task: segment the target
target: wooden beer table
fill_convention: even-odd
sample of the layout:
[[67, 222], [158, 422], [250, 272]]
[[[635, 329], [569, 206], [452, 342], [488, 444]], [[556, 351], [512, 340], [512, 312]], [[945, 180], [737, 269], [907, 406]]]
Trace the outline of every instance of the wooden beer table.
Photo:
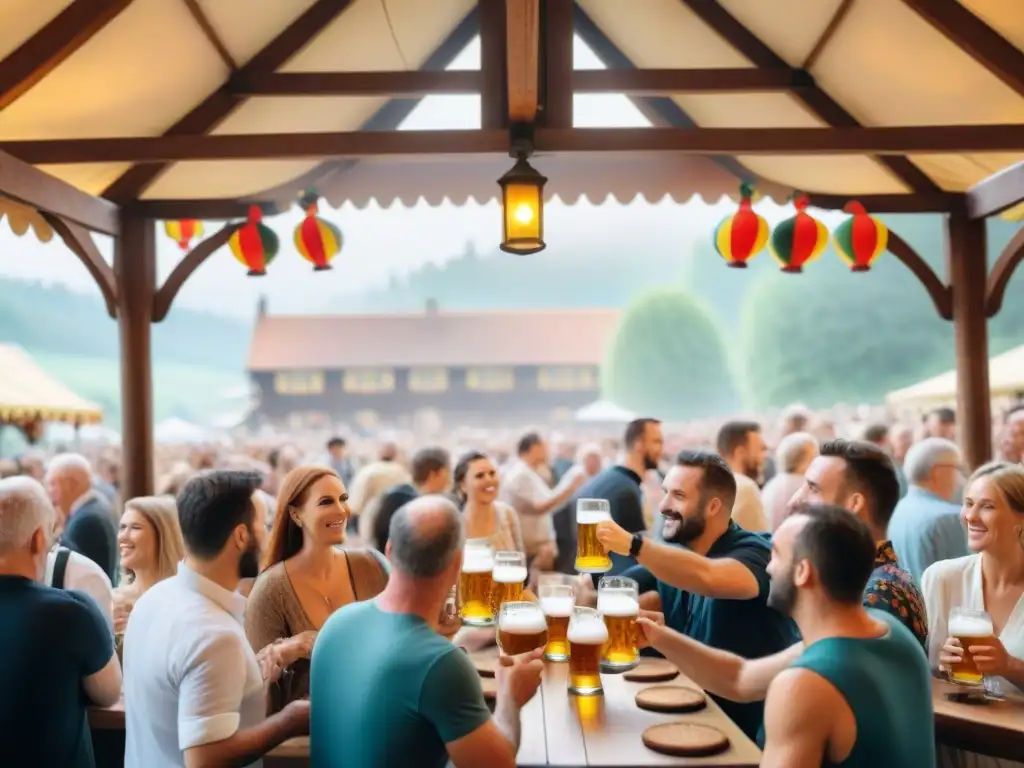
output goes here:
[[933, 679], [933, 705], [935, 716], [936, 741], [941, 744], [986, 756], [1013, 760], [1024, 761], [1024, 702], [1014, 700], [998, 701], [987, 701], [983, 703], [960, 703], [948, 700], [947, 693], [963, 692], [963, 688], [943, 680]]

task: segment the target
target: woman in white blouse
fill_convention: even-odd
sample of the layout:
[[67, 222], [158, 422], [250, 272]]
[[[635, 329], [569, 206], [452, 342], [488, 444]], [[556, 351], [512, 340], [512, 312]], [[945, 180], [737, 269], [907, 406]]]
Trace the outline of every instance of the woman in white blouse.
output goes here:
[[[973, 554], [957, 559], [936, 562], [923, 573], [922, 586], [929, 623], [929, 659], [933, 667], [947, 668], [962, 657], [959, 641], [949, 636], [948, 623], [951, 609], [957, 606], [986, 611], [991, 617], [997, 640], [983, 647], [974, 646], [973, 657], [979, 669], [985, 676], [985, 688], [994, 695], [1024, 699], [1024, 466], [994, 461], [978, 469], [968, 482], [961, 514], [968, 530], [968, 548]], [[946, 766], [1024, 766], [1024, 763], [982, 757], [943, 748], [939, 763]]]

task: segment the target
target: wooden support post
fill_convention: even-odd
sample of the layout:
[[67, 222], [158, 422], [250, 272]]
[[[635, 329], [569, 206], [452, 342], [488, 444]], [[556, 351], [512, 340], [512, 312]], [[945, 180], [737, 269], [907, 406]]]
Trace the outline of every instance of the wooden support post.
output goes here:
[[989, 359], [985, 302], [987, 273], [986, 224], [984, 220], [970, 220], [964, 210], [946, 216], [947, 268], [952, 287], [952, 297], [957, 379], [957, 427], [965, 464], [971, 471], [989, 460], [992, 454], [992, 429], [988, 363]]
[[574, 52], [573, 47], [574, 25], [573, 21], [574, 3], [570, 0], [542, 0], [542, 47], [543, 111], [540, 115], [544, 126], [554, 128], [573, 128], [573, 88]]
[[481, 51], [481, 71], [483, 80], [481, 91], [481, 128], [486, 129], [498, 129], [507, 127], [506, 80], [506, 10], [504, 0], [479, 0]]
[[151, 495], [154, 491], [153, 401], [151, 344], [151, 322], [156, 281], [155, 221], [122, 211], [121, 216], [121, 233], [115, 248], [114, 269], [117, 281], [118, 319], [121, 353], [121, 379], [123, 470], [122, 498], [126, 500], [138, 496]]

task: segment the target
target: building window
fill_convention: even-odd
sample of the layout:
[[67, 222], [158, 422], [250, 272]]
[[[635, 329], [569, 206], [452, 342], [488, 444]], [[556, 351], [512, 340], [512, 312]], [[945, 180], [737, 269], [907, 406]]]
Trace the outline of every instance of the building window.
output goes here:
[[347, 371], [343, 375], [343, 390], [352, 393], [374, 393], [389, 392], [395, 390], [395, 379], [393, 371], [389, 369], [364, 369]]
[[325, 388], [324, 373], [316, 371], [284, 371], [276, 374], [274, 380], [274, 389], [278, 394], [291, 395], [311, 395], [323, 393]]
[[449, 385], [447, 368], [416, 368], [409, 371], [408, 391], [420, 393], [433, 393], [446, 391]]
[[515, 389], [515, 374], [513, 368], [469, 368], [466, 373], [466, 387], [471, 390], [488, 391], [507, 391]]
[[568, 391], [593, 390], [598, 388], [597, 371], [595, 367], [567, 366], [548, 366], [539, 368], [537, 385], [538, 389], [545, 390]]

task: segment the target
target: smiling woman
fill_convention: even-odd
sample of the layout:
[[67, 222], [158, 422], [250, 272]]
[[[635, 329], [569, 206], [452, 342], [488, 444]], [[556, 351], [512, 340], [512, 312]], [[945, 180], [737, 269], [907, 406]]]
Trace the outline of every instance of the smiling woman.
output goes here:
[[343, 550], [350, 511], [348, 490], [336, 472], [325, 466], [307, 465], [297, 467], [285, 476], [279, 492], [273, 526], [263, 557], [263, 571], [253, 585], [246, 614], [245, 627], [247, 637], [255, 652], [277, 643], [283, 661], [291, 672], [282, 676], [272, 692], [271, 709], [276, 711], [290, 701], [308, 696], [310, 654], [315, 636], [332, 613], [345, 605], [375, 597], [385, 586], [388, 576], [386, 560], [374, 550]]

